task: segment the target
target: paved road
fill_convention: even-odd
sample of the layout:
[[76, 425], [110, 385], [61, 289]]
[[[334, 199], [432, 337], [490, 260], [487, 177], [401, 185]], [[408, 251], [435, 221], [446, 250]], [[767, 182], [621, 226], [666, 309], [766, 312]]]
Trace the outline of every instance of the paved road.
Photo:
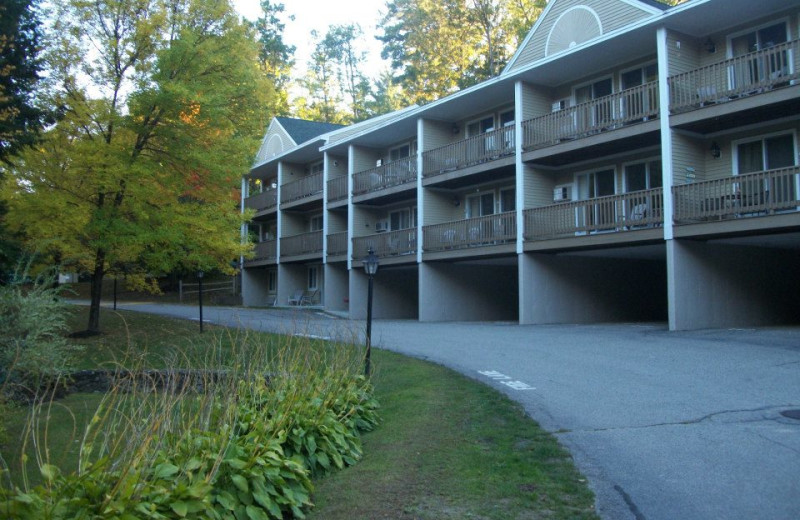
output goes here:
[[[494, 387], [521, 403], [529, 414], [567, 446], [596, 493], [598, 511], [606, 519], [800, 519], [800, 421], [781, 416], [782, 411], [800, 409], [800, 328], [709, 331], [670, 333], [662, 325], [523, 326], [507, 323], [425, 323], [379, 320], [373, 324], [373, 345], [440, 363]], [[206, 308], [203, 317], [216, 323], [284, 332], [298, 331], [321, 336], [356, 336], [364, 325], [309, 311], [295, 311]], [[132, 304], [121, 308], [196, 318], [196, 307]]]

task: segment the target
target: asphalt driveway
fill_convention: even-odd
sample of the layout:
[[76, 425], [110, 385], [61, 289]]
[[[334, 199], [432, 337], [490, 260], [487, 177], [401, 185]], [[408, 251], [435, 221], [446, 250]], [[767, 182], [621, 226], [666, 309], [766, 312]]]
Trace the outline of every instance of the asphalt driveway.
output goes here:
[[[800, 409], [800, 328], [725, 330], [671, 333], [662, 325], [619, 324], [586, 326], [523, 326], [507, 323], [426, 323], [380, 320], [373, 323], [373, 345], [441, 363], [502, 391], [523, 405], [528, 413], [567, 446], [597, 495], [598, 512], [606, 519], [800, 519], [800, 422], [780, 413]], [[204, 309], [204, 318], [211, 322], [271, 331], [352, 338], [363, 330], [363, 322], [353, 322], [306, 310], [265, 310], [215, 307]], [[122, 304], [121, 308], [197, 319], [197, 308], [174, 305]]]

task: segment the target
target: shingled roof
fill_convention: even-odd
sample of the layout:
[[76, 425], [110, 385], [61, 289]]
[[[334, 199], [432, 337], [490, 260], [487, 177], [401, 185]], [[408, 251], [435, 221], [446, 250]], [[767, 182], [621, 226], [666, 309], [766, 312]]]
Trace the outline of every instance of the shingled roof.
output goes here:
[[342, 128], [344, 125], [311, 121], [300, 119], [285, 117], [276, 117], [276, 119], [295, 142], [298, 145], [323, 134]]

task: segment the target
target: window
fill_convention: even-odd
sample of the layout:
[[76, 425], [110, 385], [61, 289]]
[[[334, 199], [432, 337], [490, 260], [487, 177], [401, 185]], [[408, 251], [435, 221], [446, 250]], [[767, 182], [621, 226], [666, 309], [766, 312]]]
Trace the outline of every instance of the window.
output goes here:
[[[650, 89], [644, 92], [640, 90], [624, 96], [621, 102], [622, 115], [626, 117], [635, 117], [640, 114], [643, 116], [658, 106], [658, 95], [656, 89]], [[623, 72], [621, 76], [621, 86], [622, 90], [632, 89], [658, 80], [658, 71], [657, 64], [651, 64], [643, 67]]]
[[795, 159], [794, 138], [793, 134], [789, 133], [737, 144], [736, 151], [737, 173], [742, 174], [795, 166]]
[[319, 162], [313, 163], [310, 168], [310, 172], [311, 174], [322, 173], [324, 169], [324, 165], [323, 160]]
[[308, 268], [308, 279], [307, 290], [318, 290], [318, 282], [319, 266], [312, 266]]
[[610, 169], [578, 175], [578, 200], [586, 200], [604, 196], [613, 195], [615, 192], [614, 169]]
[[323, 230], [323, 223], [324, 223], [322, 215], [311, 216], [309, 223], [310, 227], [309, 231], [313, 232], [314, 231], [319, 231]]
[[504, 129], [502, 141], [503, 142], [504, 152], [512, 152], [515, 146], [515, 126], [514, 111], [511, 110], [500, 113], [500, 126]]
[[389, 156], [390, 161], [394, 161], [398, 160], [402, 158], [409, 157], [411, 153], [411, 148], [409, 144], [408, 144], [392, 149], [391, 148]]
[[[732, 83], [734, 87], [740, 87], [788, 75], [790, 71], [791, 61], [786, 51], [757, 56], [735, 63], [731, 69]], [[731, 57], [743, 56], [754, 52], [763, 51], [788, 41], [786, 22], [781, 22], [730, 38], [729, 52]]]
[[494, 214], [494, 191], [481, 194], [473, 195], [467, 197], [467, 218], [473, 218], [490, 215]]
[[277, 271], [271, 269], [268, 273], [268, 293], [275, 293], [277, 289]]
[[[737, 143], [735, 147], [736, 174], [741, 175], [769, 170], [775, 170], [796, 166], [795, 138], [794, 133], [785, 133]], [[765, 203], [788, 203], [793, 206], [798, 197], [798, 188], [795, 175], [790, 173], [765, 176], [754, 176], [737, 183], [741, 198], [741, 203], [745, 206], [759, 206]]]
[[657, 160], [653, 161], [638, 163], [625, 166], [624, 172], [625, 178], [625, 192], [631, 192], [657, 188], [662, 186], [662, 175], [661, 162]]
[[[613, 117], [613, 103], [609, 100], [605, 102], [593, 104], [589, 109], [580, 110], [577, 114], [579, 128], [587, 128], [593, 126], [600, 126], [610, 123]], [[608, 78], [586, 85], [582, 86], [575, 89], [574, 94], [576, 104], [587, 103], [596, 99], [611, 95], [613, 91], [612, 78]]]
[[400, 210], [389, 212], [389, 222], [391, 231], [395, 231], [412, 227], [411, 218], [411, 211], [408, 209], [404, 209]]
[[494, 116], [489, 116], [484, 118], [477, 121], [472, 122], [467, 125], [467, 136], [470, 137], [483, 134], [494, 130]]
[[500, 191], [500, 212], [508, 212], [515, 211], [516, 207], [516, 195], [515, 188], [508, 189], [504, 189]]

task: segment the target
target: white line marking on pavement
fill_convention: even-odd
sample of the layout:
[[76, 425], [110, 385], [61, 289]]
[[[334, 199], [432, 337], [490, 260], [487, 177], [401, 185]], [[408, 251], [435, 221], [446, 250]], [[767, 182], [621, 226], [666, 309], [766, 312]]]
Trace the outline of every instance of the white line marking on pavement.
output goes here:
[[478, 373], [499, 382], [504, 385], [516, 390], [534, 390], [536, 389], [523, 382], [516, 380], [512, 380], [511, 377], [496, 371], [487, 370], [485, 371], [478, 371]]

